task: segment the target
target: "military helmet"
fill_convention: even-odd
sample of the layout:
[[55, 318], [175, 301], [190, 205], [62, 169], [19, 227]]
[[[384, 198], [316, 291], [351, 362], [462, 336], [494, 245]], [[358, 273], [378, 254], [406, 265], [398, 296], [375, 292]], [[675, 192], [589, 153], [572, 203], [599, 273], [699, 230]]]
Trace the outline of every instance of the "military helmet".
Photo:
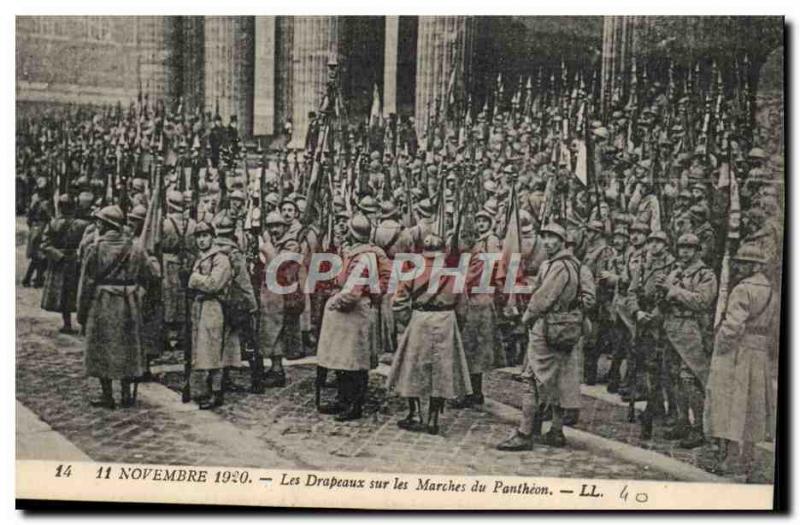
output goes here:
[[379, 211], [379, 206], [377, 200], [373, 197], [369, 195], [365, 195], [358, 203], [358, 207], [362, 212], [367, 213], [375, 213]]
[[390, 200], [382, 201], [380, 207], [381, 209], [381, 219], [391, 219], [396, 217], [398, 213], [398, 210], [394, 202]]
[[195, 228], [194, 233], [195, 236], [198, 236], [202, 234], [207, 234], [213, 237], [215, 233], [213, 226], [205, 221], [200, 221]]
[[647, 238], [647, 241], [660, 241], [668, 245], [669, 241], [666, 232], [659, 230], [650, 233]]
[[521, 232], [525, 234], [531, 233], [533, 230], [533, 217], [528, 211], [524, 210], [519, 210], [519, 223]]
[[272, 211], [267, 214], [264, 222], [265, 226], [276, 225], [286, 225], [286, 222], [281, 214], [277, 211]]
[[78, 207], [81, 209], [87, 209], [91, 207], [95, 198], [93, 193], [84, 191], [79, 194], [77, 199]]
[[124, 222], [124, 215], [120, 207], [116, 205], [110, 205], [101, 209], [95, 214], [95, 218], [117, 230], [122, 229]]
[[360, 242], [368, 242], [371, 232], [371, 225], [367, 217], [362, 214], [357, 214], [352, 217], [348, 223], [348, 228], [351, 235], [354, 239]]
[[540, 232], [543, 234], [545, 233], [555, 235], [559, 237], [564, 241], [568, 240], [567, 239], [567, 233], [563, 226], [556, 223], [549, 223], [541, 228]]
[[179, 191], [175, 190], [170, 190], [167, 194], [167, 204], [169, 208], [175, 211], [182, 211], [184, 204], [184, 198], [183, 194]]
[[132, 181], [131, 186], [133, 191], [137, 192], [141, 192], [145, 191], [146, 187], [146, 183], [145, 179], [139, 178], [134, 178]]
[[266, 206], [274, 208], [278, 206], [280, 202], [280, 197], [278, 193], [274, 192], [270, 192], [264, 198]]
[[630, 231], [633, 232], [638, 232], [649, 233], [650, 231], [650, 226], [644, 222], [636, 221], [630, 227]]
[[474, 215], [475, 219], [482, 218], [488, 220], [491, 224], [494, 220], [494, 216], [491, 214], [485, 209], [483, 209], [479, 211]]
[[748, 156], [750, 159], [763, 160], [767, 158], [767, 154], [763, 149], [758, 147], [754, 147], [749, 151]]
[[700, 244], [699, 238], [695, 234], [691, 233], [685, 233], [679, 237], [677, 243], [678, 247], [684, 246], [688, 246], [697, 248]]
[[598, 220], [595, 219], [590, 221], [587, 226], [587, 229], [594, 231], [598, 233], [605, 233], [605, 226], [602, 221]]
[[737, 261], [748, 262], [753, 262], [763, 264], [768, 264], [769, 260], [765, 257], [764, 252], [758, 245], [751, 243], [741, 245], [732, 259]]
[[212, 224], [215, 230], [217, 235], [229, 235], [234, 233], [236, 225], [227, 212], [222, 212], [214, 218]]
[[625, 224], [620, 224], [615, 227], [613, 231], [613, 235], [614, 237], [619, 236], [621, 236], [627, 239], [629, 235], [629, 234], [628, 230]]
[[46, 177], [38, 177], [36, 180], [36, 185], [37, 189], [42, 190], [46, 189], [48, 185], [48, 181]]
[[229, 200], [233, 200], [235, 199], [245, 203], [246, 197], [245, 193], [241, 190], [236, 190], [232, 191], [229, 196]]
[[423, 218], [429, 218], [433, 215], [434, 211], [434, 207], [430, 199], [425, 199], [421, 200], [415, 207], [415, 210], [418, 215]]
[[128, 214], [129, 221], [133, 220], [134, 221], [144, 221], [147, 213], [147, 209], [143, 205], [139, 204], [134, 207]]

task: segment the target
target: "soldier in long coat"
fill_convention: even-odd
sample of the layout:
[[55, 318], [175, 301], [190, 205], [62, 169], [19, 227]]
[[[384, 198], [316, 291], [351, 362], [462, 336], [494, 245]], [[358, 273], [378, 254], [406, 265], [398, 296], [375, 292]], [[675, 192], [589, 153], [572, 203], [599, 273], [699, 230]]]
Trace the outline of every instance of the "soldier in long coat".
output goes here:
[[110, 408], [116, 407], [112, 393], [112, 380], [121, 380], [122, 406], [130, 406], [133, 402], [130, 386], [133, 379], [142, 375], [144, 371], [144, 354], [141, 337], [142, 325], [140, 306], [144, 288], [158, 278], [158, 262], [153, 258], [149, 258], [143, 248], [124, 231], [124, 216], [119, 206], [109, 206], [96, 213], [98, 237], [87, 248], [79, 284], [77, 317], [79, 323], [86, 328], [86, 347], [84, 362], [87, 375], [100, 378], [102, 397], [92, 405]]
[[[716, 298], [717, 286], [716, 276], [700, 259], [700, 240], [693, 234], [684, 234], [677, 241], [678, 260], [673, 270], [662, 282], [665, 294], [664, 330], [668, 344], [665, 350], [665, 370], [669, 375], [670, 387], [674, 390], [676, 402], [676, 419], [674, 427], [664, 435], [669, 439], [680, 439], [680, 447], [693, 448], [703, 443], [703, 418], [704, 390], [708, 374], [709, 356], [707, 351], [711, 312]], [[689, 425], [689, 411], [690, 407], [694, 418], [693, 425]]]
[[[398, 427], [408, 430], [435, 434], [439, 433], [438, 418], [446, 400], [465, 396], [471, 393], [469, 370], [460, 335], [456, 314], [456, 307], [461, 295], [454, 292], [454, 277], [449, 275], [443, 276], [434, 288], [430, 287], [434, 262], [437, 255], [444, 255], [444, 241], [431, 233], [424, 241], [422, 254], [425, 260], [425, 268], [415, 280], [401, 282], [393, 300], [393, 307], [400, 326], [404, 327], [396, 355], [387, 379], [387, 389], [394, 389], [399, 395], [408, 399], [410, 413], [402, 420], [398, 421]], [[430, 398], [426, 422], [424, 424], [420, 398]]]
[[[733, 259], [734, 278], [739, 280], [730, 293], [722, 320], [716, 332], [706, 391], [706, 404], [704, 428], [707, 437], [722, 439], [720, 470], [725, 471], [740, 459], [749, 475], [753, 456], [753, 444], [775, 438], [776, 394], [773, 384], [773, 369], [777, 364], [778, 338], [780, 323], [780, 291], [775, 288], [765, 274], [765, 266], [770, 263], [756, 245], [742, 245]], [[728, 446], [731, 441], [739, 444], [739, 455]]]
[[80, 275], [80, 262], [78, 258], [78, 249], [85, 230], [90, 222], [84, 218], [75, 216], [75, 212], [71, 198], [65, 194], [59, 198], [60, 217], [53, 219], [45, 229], [42, 238], [41, 251], [47, 257], [48, 265], [42, 297], [41, 306], [44, 310], [61, 313], [63, 324], [60, 333], [73, 334], [71, 319], [71, 313], [77, 311], [77, 294]]
[[594, 295], [593, 282], [581, 280], [580, 263], [566, 248], [567, 231], [559, 224], [551, 224], [540, 229], [549, 258], [541, 267], [534, 284], [534, 290], [523, 317], [523, 322], [531, 327], [529, 333], [528, 360], [535, 378], [533, 394], [524, 400], [520, 425], [508, 439], [497, 445], [497, 449], [509, 451], [531, 450], [535, 437], [541, 434], [541, 420], [540, 405], [547, 403], [552, 407], [552, 427], [543, 439], [543, 443], [559, 447], [565, 444], [562, 426], [562, 397], [575, 396], [573, 378], [565, 371], [572, 365], [574, 348], [555, 348], [550, 332], [555, 321], [569, 321], [579, 332], [583, 331], [583, 309], [592, 306]]
[[[220, 406], [224, 403], [223, 381], [223, 368], [240, 366], [240, 349], [238, 336], [226, 321], [224, 309], [233, 278], [233, 272], [228, 255], [213, 243], [213, 228], [204, 223], [195, 228], [194, 235], [199, 252], [188, 282], [188, 289], [193, 295], [191, 314], [192, 338], [192, 390], [201, 410]], [[211, 388], [201, 388], [206, 384]]]
[[[305, 307], [305, 298], [303, 292], [303, 268], [299, 263], [290, 261], [283, 262], [275, 275], [269, 276], [270, 264], [282, 252], [292, 252], [301, 256], [301, 248], [297, 240], [288, 233], [289, 225], [278, 211], [268, 213], [265, 219], [267, 235], [260, 248], [260, 258], [264, 261], [265, 274], [260, 291], [259, 320], [259, 339], [265, 356], [269, 357], [271, 361], [270, 369], [264, 374], [264, 387], [282, 387], [286, 385], [286, 378], [282, 362], [284, 355], [288, 352], [298, 352], [297, 348], [302, 344], [299, 317]], [[278, 293], [269, 286], [272, 281], [282, 286], [290, 286], [294, 283], [299, 283], [296, 292], [285, 294]]]
[[[413, 248], [411, 239], [403, 224], [398, 221], [399, 215], [399, 210], [391, 200], [381, 203], [381, 221], [377, 226], [374, 232], [374, 243], [382, 249], [391, 262], [397, 253], [410, 253]], [[396, 349], [398, 336], [395, 324], [391, 302], [392, 294], [385, 294], [382, 298], [380, 307], [381, 335], [381, 348], [385, 351], [394, 353]]]
[[193, 236], [196, 225], [195, 221], [184, 214], [184, 198], [181, 192], [174, 190], [166, 193], [168, 212], [163, 221], [162, 238], [162, 291], [163, 311], [165, 327], [168, 331], [168, 340], [171, 346], [181, 342], [186, 312], [185, 279], [192, 267], [195, 251]]
[[[338, 413], [336, 420], [346, 421], [360, 418], [367, 391], [368, 371], [377, 366], [381, 340], [378, 316], [381, 292], [389, 280], [391, 263], [382, 249], [370, 243], [371, 225], [365, 216], [358, 214], [349, 221], [349, 234], [351, 243], [345, 254], [344, 271], [339, 274], [337, 281], [339, 289], [328, 301], [324, 311], [317, 356], [319, 366], [325, 369], [338, 371], [339, 404], [320, 407], [323, 413]], [[352, 285], [349, 280], [367, 276], [370, 280], [376, 279], [377, 291], [368, 285], [360, 284]]]
[[[486, 269], [486, 261], [478, 257], [482, 254], [498, 254], [501, 250], [500, 241], [493, 231], [494, 218], [482, 210], [475, 215], [475, 225], [479, 237], [470, 249], [471, 258], [466, 281], [466, 300], [459, 304], [459, 317], [464, 321], [459, 326], [470, 373], [470, 382], [472, 386], [472, 394], [452, 404], [453, 408], [463, 408], [483, 403], [482, 374], [505, 365], [504, 353], [497, 339], [497, 315], [494, 296], [500, 292], [504, 283], [498, 281], [497, 265], [491, 265], [491, 269]], [[485, 269], [489, 275], [488, 286], [495, 287], [495, 293], [473, 293], [473, 289], [482, 285], [482, 276]]]
[[251, 391], [260, 393], [263, 389], [261, 383], [263, 376], [263, 357], [258, 347], [258, 338], [254, 331], [254, 320], [258, 310], [258, 305], [248, 269], [246, 257], [240, 248], [236, 238], [236, 226], [229, 216], [222, 216], [213, 225], [216, 236], [214, 243], [215, 248], [227, 255], [231, 266], [232, 276], [225, 307], [227, 326], [232, 335], [226, 339], [230, 342], [237, 341], [241, 343], [249, 342], [254, 349], [253, 356], [250, 360], [251, 378]]
[[21, 284], [26, 287], [30, 286], [41, 287], [44, 280], [47, 260], [41, 250], [42, 233], [52, 217], [52, 206], [49, 200], [47, 179], [40, 176], [37, 180], [36, 192], [29, 206], [27, 214], [28, 235], [26, 249], [26, 255], [30, 262]]

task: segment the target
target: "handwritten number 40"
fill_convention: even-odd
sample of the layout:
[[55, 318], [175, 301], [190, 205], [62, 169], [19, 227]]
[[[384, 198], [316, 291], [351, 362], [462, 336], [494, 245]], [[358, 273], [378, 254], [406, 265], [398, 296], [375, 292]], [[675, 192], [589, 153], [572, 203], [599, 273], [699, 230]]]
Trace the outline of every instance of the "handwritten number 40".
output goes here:
[[[634, 499], [637, 503], [645, 503], [649, 500], [647, 492], [640, 492], [635, 494]], [[629, 494], [627, 485], [625, 485], [619, 495], [620, 499], [627, 502]]]
[[71, 475], [71, 465], [63, 465], [61, 464], [57, 466], [56, 470], [55, 477], [64, 477], [69, 478]]

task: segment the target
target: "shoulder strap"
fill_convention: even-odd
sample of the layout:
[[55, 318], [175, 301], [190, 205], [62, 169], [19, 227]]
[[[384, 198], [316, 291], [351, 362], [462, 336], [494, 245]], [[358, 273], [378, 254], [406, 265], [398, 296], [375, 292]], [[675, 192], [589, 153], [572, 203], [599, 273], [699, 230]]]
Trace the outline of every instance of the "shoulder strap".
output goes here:
[[102, 273], [98, 274], [96, 277], [96, 282], [100, 282], [110, 275], [129, 259], [133, 243], [129, 240], [126, 245], [110, 265], [105, 268]]

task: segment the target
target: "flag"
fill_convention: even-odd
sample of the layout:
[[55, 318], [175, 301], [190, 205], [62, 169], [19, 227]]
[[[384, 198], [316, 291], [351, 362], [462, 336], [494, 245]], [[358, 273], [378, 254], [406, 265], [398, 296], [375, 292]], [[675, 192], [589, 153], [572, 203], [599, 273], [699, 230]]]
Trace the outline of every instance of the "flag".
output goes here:
[[729, 207], [727, 231], [727, 235], [719, 282], [719, 289], [715, 314], [714, 327], [716, 329], [722, 321], [722, 317], [726, 309], [729, 294], [730, 280], [730, 266], [731, 250], [736, 241], [739, 239], [739, 228], [741, 216], [741, 207], [738, 184], [731, 161], [729, 148], [729, 159], [728, 168]]
[[[511, 260], [514, 253], [521, 254], [522, 250], [521, 241], [521, 230], [519, 222], [519, 214], [516, 184], [512, 183], [511, 190], [509, 194], [509, 201], [507, 205], [506, 229], [501, 249], [501, 257], [498, 268], [498, 279], [504, 283], [508, 274], [511, 270]], [[522, 265], [519, 263], [515, 270], [515, 282], [520, 282], [522, 279]], [[508, 306], [515, 307], [515, 298], [513, 294], [510, 294]]]
[[164, 213], [163, 206], [164, 197], [163, 170], [157, 169], [155, 175], [155, 183], [152, 191], [152, 195], [149, 201], [142, 231], [140, 235], [140, 242], [144, 249], [149, 253], [156, 253], [160, 246], [162, 233], [162, 225]]

